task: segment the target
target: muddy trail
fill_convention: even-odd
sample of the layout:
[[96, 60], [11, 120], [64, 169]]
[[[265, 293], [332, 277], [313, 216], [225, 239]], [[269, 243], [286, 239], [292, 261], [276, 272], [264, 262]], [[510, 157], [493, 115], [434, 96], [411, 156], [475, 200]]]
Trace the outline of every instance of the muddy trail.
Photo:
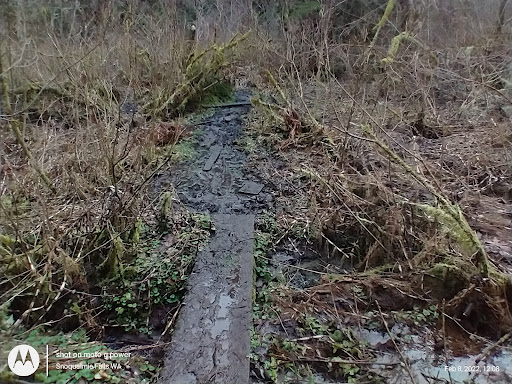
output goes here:
[[174, 186], [177, 199], [190, 210], [200, 213], [210, 215], [213, 235], [206, 249], [198, 254], [193, 271], [188, 281], [188, 289], [177, 323], [171, 344], [167, 351], [164, 366], [159, 383], [187, 384], [198, 383], [248, 383], [249, 377], [250, 329], [252, 321], [252, 289], [254, 224], [255, 214], [272, 205], [272, 195], [264, 191], [264, 185], [249, 171], [243, 168], [247, 158], [242, 150], [236, 148], [235, 141], [243, 132], [243, 119], [250, 109], [249, 93], [239, 91], [233, 104], [216, 107], [213, 115], [199, 125], [200, 132], [195, 148], [195, 159], [177, 166], [166, 174], [160, 176], [156, 183], [156, 188], [162, 190], [169, 184]]

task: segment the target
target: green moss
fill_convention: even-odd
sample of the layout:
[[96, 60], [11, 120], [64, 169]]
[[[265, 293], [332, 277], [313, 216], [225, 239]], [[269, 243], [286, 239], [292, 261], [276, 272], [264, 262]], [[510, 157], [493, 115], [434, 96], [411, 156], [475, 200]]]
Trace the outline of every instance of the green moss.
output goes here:
[[200, 136], [202, 135], [203, 131], [202, 129], [195, 129], [189, 137], [179, 141], [179, 142], [174, 145], [173, 150], [175, 154], [175, 161], [179, 162], [190, 161], [196, 158], [197, 153], [196, 149], [196, 145]]
[[196, 155], [196, 151], [195, 148], [194, 143], [189, 140], [185, 140], [176, 144], [174, 147], [174, 149], [176, 156], [177, 161], [189, 161], [194, 159]]
[[215, 108], [203, 108], [201, 109], [193, 112], [184, 116], [184, 120], [185, 124], [192, 125], [197, 125], [197, 124], [209, 119], [210, 118], [215, 114]]
[[293, 5], [290, 11], [290, 19], [299, 19], [307, 17], [314, 13], [319, 13], [322, 8], [322, 4], [318, 1], [304, 1]]
[[219, 82], [208, 88], [205, 92], [201, 99], [201, 104], [204, 106], [210, 106], [215, 105], [220, 103], [224, 103], [234, 101], [234, 88], [230, 83], [226, 82]]
[[468, 283], [470, 275], [458, 266], [446, 263], [438, 263], [430, 269], [425, 277], [425, 284], [435, 297], [444, 298], [451, 298], [466, 286]]
[[258, 144], [255, 139], [247, 135], [246, 135], [238, 140], [237, 139], [237, 144], [248, 154], [252, 154], [257, 152], [260, 148]]

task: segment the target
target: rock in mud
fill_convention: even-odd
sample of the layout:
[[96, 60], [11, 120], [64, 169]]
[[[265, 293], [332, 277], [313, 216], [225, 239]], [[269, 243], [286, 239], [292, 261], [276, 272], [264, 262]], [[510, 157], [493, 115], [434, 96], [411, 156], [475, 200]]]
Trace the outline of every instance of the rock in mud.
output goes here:
[[263, 185], [262, 184], [250, 181], [246, 181], [240, 189], [239, 192], [245, 194], [254, 195], [258, 195], [261, 191], [263, 189]]

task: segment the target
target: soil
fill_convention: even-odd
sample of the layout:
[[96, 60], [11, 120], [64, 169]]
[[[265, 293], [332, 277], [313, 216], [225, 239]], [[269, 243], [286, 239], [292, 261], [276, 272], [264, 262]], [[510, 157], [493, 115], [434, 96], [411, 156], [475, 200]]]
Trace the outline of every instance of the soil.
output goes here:
[[180, 202], [194, 211], [206, 213], [245, 214], [254, 214], [272, 207], [273, 195], [264, 188], [256, 193], [242, 190], [254, 183], [259, 186], [260, 181], [251, 171], [243, 168], [248, 155], [241, 149], [237, 149], [234, 145], [236, 139], [242, 134], [243, 128], [242, 118], [250, 111], [249, 93], [240, 91], [236, 95], [235, 103], [229, 104], [235, 106], [223, 107], [217, 107], [213, 115], [199, 125], [202, 132], [195, 147], [195, 158], [192, 162], [183, 164], [174, 168], [168, 174], [163, 174], [155, 181], [154, 188], [160, 191], [165, 189], [169, 184], [173, 185]]

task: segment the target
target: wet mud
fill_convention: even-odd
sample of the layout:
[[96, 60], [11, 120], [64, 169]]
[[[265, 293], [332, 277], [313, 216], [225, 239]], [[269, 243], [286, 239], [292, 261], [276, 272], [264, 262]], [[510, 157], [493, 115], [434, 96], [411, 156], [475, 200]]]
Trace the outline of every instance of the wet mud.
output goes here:
[[239, 92], [236, 96], [236, 102], [230, 107], [217, 107], [212, 117], [198, 127], [202, 132], [195, 147], [195, 157], [193, 161], [176, 166], [167, 173], [160, 176], [154, 185], [156, 190], [164, 190], [169, 184], [173, 184], [179, 200], [189, 208], [195, 211], [206, 213], [245, 214], [259, 213], [271, 207], [273, 202], [273, 197], [253, 172], [245, 167], [247, 156], [235, 143], [243, 131], [243, 120], [251, 108], [249, 93]]
[[265, 186], [249, 170], [245, 169], [246, 154], [235, 146], [235, 141], [243, 131], [243, 119], [250, 109], [249, 94], [241, 92], [236, 95], [236, 101], [233, 106], [217, 108], [208, 121], [201, 124], [202, 131], [194, 148], [196, 153], [194, 160], [179, 165], [159, 177], [154, 187], [163, 191], [166, 185], [173, 185], [178, 200], [191, 210], [210, 215], [214, 233], [206, 249], [198, 254], [192, 274], [189, 278], [188, 289], [170, 346], [167, 350], [164, 366], [158, 382], [176, 384], [209, 383], [238, 384], [249, 383], [250, 328], [252, 321], [252, 306], [254, 215], [272, 205], [272, 194], [265, 192]]

